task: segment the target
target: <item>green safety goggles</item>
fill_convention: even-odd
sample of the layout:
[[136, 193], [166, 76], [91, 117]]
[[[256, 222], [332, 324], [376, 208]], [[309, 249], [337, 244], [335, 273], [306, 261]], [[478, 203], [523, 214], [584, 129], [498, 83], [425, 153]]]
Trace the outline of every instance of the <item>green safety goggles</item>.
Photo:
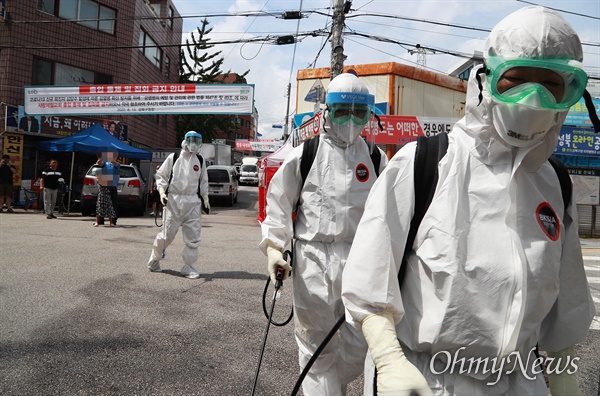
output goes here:
[[[517, 103], [534, 93], [538, 95], [541, 106], [548, 109], [565, 110], [577, 103], [582, 96], [586, 88], [588, 77], [579, 61], [568, 59], [507, 59], [493, 55], [486, 60], [488, 88], [493, 97], [500, 102], [511, 103]], [[557, 102], [555, 97], [548, 89], [537, 83], [524, 83], [500, 93], [497, 88], [498, 82], [505, 72], [516, 67], [523, 67], [540, 68], [550, 70], [562, 76], [564, 81], [564, 95], [561, 101]]]
[[332, 122], [338, 125], [347, 123], [351, 120], [356, 125], [366, 125], [370, 118], [371, 111], [369, 106], [364, 104], [338, 103], [340, 104], [329, 104], [329, 112]]

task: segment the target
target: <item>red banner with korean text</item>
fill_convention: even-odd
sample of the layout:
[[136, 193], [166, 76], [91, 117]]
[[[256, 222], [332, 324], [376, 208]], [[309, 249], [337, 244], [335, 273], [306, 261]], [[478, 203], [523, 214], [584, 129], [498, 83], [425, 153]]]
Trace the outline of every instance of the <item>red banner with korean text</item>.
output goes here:
[[[379, 129], [379, 124], [376, 118], [372, 117], [360, 135], [368, 138], [376, 144], [382, 144], [403, 145], [412, 141], [416, 141], [419, 136], [434, 136], [441, 132], [449, 132], [458, 119], [452, 118], [429, 117], [419, 116], [409, 116], [379, 115], [380, 120], [383, 130]], [[297, 130], [299, 143], [317, 134], [321, 123], [317, 116], [312, 118], [301, 125]]]
[[406, 116], [380, 115], [381, 124], [384, 130], [380, 130], [377, 119], [372, 117], [362, 133], [362, 136], [369, 137], [373, 132], [375, 144], [386, 144], [403, 145], [412, 141], [416, 141], [419, 136], [434, 136], [442, 132], [450, 132], [453, 126], [459, 119], [434, 117], [414, 116]]

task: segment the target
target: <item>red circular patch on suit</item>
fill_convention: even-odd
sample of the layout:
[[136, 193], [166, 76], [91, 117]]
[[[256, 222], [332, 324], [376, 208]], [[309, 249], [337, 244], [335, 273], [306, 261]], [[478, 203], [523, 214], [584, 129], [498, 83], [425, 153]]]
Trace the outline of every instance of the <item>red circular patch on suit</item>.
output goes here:
[[361, 163], [359, 164], [358, 164], [355, 171], [356, 177], [360, 182], [366, 182], [369, 178], [369, 171], [366, 165], [365, 165]]
[[197, 172], [200, 169], [198, 165], [194, 164], [193, 169], [193, 170]]
[[542, 230], [553, 242], [559, 239], [560, 233], [560, 223], [558, 218], [555, 212], [548, 202], [543, 202], [537, 207], [536, 212], [536, 219]]

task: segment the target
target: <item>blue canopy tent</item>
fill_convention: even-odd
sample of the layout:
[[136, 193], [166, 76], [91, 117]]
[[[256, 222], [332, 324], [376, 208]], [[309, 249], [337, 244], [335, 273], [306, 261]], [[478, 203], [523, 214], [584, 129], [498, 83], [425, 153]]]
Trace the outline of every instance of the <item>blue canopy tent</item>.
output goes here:
[[69, 186], [69, 205], [70, 207], [74, 162], [74, 155], [77, 151], [91, 154], [95, 154], [101, 151], [105, 151], [110, 150], [117, 151], [120, 157], [140, 159], [152, 159], [152, 153], [144, 150], [133, 147], [119, 140], [106, 131], [100, 123], [97, 123], [92, 126], [76, 134], [63, 138], [41, 142], [37, 144], [37, 148], [45, 151], [62, 152], [73, 152], [72, 158], [71, 171]]

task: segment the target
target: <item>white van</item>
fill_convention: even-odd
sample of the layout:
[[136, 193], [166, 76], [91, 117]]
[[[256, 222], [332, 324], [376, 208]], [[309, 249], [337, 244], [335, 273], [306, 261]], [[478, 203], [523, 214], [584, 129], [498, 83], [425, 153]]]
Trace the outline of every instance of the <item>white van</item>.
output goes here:
[[207, 167], [208, 180], [209, 184], [209, 198], [211, 202], [215, 199], [223, 199], [229, 207], [238, 202], [238, 185], [235, 168], [231, 166], [219, 165], [212, 165]]
[[240, 168], [239, 180], [240, 184], [247, 184], [254, 185], [258, 186], [258, 158], [254, 157], [246, 157], [242, 159], [242, 164]]

